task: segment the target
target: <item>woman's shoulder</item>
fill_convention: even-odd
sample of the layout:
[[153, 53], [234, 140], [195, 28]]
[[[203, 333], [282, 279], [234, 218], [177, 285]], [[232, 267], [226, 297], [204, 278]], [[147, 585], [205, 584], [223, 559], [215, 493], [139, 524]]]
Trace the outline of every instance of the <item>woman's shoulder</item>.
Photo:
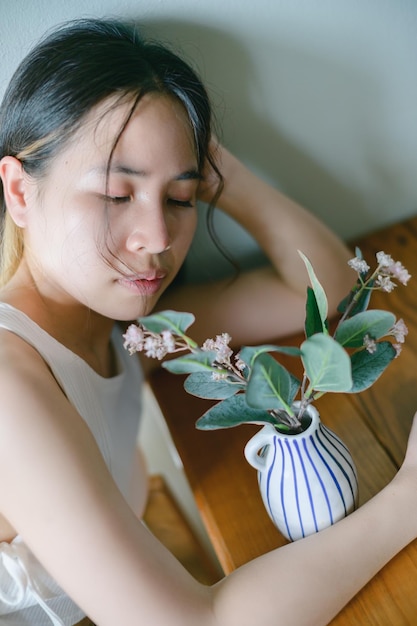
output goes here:
[[37, 334], [38, 327], [33, 321], [21, 311], [6, 303], [0, 301], [0, 385], [5, 386], [4, 381], [10, 377], [20, 379], [21, 376], [28, 376], [31, 372], [34, 374], [39, 372], [39, 368], [42, 364], [45, 371], [47, 368], [37, 349], [37, 345], [41, 339]]
[[40, 355], [45, 353], [49, 348], [49, 336], [27, 315], [22, 311], [4, 302], [0, 302], [0, 333], [1, 338], [0, 347], [0, 359], [3, 358], [9, 359], [10, 365], [24, 365], [24, 359], [29, 358], [31, 356], [37, 361], [39, 361]]
[[36, 332], [36, 324], [19, 311], [0, 303], [0, 396], [1, 400], [0, 423], [0, 438], [2, 433], [8, 437], [10, 442], [13, 441], [13, 432], [16, 431], [17, 437], [23, 427], [27, 433], [34, 428], [38, 428], [45, 419], [51, 419], [47, 415], [55, 412], [60, 401], [67, 404], [67, 399], [48, 362], [38, 348], [39, 339], [34, 339]]
[[23, 421], [27, 422], [26, 427], [31, 427], [35, 420], [36, 408], [43, 404], [42, 399], [43, 397], [45, 406], [49, 405], [48, 397], [54, 389], [61, 391], [48, 365], [35, 348], [18, 335], [4, 328], [0, 328], [0, 395], [1, 399], [0, 424], [7, 422], [9, 417], [13, 417], [13, 422], [16, 426]]
[[42, 371], [49, 372], [48, 367], [34, 346], [28, 343], [22, 336], [11, 330], [0, 326], [0, 389], [3, 388], [3, 392], [6, 393], [11, 380], [22, 381], [32, 377], [37, 378]]
[[0, 396], [1, 400], [0, 419], [0, 474], [13, 485], [15, 472], [30, 478], [34, 467], [47, 467], [55, 456], [55, 473], [60, 466], [58, 459], [71, 448], [74, 459], [81, 452], [88, 427], [68, 398], [63, 388], [48, 364], [37, 350], [18, 335], [0, 327]]

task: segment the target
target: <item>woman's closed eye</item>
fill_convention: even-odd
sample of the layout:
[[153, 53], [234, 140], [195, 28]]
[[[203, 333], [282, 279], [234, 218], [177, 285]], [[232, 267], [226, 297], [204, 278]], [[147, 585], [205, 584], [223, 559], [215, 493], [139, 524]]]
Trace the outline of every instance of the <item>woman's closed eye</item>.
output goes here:
[[119, 196], [105, 195], [104, 198], [106, 202], [106, 203], [117, 204], [121, 204], [129, 202], [131, 200], [131, 196], [130, 195], [124, 196]]
[[[132, 195], [119, 195], [105, 194], [103, 197], [105, 202], [109, 204], [118, 205], [127, 203], [132, 200]], [[195, 204], [192, 199], [188, 199], [168, 198], [167, 203], [172, 206], [175, 206], [185, 208], [191, 208], [195, 206]]]
[[173, 198], [168, 198], [168, 203], [172, 205], [186, 208], [190, 208], [194, 207], [194, 203], [190, 200], [181, 200]]

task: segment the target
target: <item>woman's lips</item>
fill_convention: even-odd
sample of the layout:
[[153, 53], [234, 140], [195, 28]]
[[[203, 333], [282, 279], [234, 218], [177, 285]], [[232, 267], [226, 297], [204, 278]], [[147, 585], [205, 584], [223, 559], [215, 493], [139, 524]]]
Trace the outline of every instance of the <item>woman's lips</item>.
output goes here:
[[165, 277], [165, 275], [159, 275], [147, 278], [143, 277], [136, 277], [120, 279], [120, 284], [127, 288], [132, 292], [138, 295], [150, 296], [153, 295], [159, 291], [161, 287]]

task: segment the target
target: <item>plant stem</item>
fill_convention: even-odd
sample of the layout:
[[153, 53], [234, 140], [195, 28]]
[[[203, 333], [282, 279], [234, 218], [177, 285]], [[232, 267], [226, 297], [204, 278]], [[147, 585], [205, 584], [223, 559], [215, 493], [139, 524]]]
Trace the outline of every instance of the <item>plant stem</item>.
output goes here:
[[289, 414], [287, 411], [282, 410], [271, 410], [270, 414], [277, 420], [278, 424], [284, 424], [289, 427], [293, 431], [301, 431], [301, 422], [298, 416]]

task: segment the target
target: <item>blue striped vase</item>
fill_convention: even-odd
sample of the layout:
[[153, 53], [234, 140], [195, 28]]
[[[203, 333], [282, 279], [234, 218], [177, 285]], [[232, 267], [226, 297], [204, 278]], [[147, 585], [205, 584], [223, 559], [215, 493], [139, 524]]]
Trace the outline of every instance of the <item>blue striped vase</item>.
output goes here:
[[322, 530], [346, 516], [356, 508], [358, 500], [358, 485], [356, 468], [348, 449], [336, 435], [321, 423], [319, 415], [315, 407], [309, 406], [306, 413], [311, 419], [310, 425], [304, 432], [293, 435], [280, 433], [271, 424], [266, 424], [245, 446], [245, 458], [258, 472], [259, 489], [266, 509], [273, 523], [288, 540], [293, 541]]

